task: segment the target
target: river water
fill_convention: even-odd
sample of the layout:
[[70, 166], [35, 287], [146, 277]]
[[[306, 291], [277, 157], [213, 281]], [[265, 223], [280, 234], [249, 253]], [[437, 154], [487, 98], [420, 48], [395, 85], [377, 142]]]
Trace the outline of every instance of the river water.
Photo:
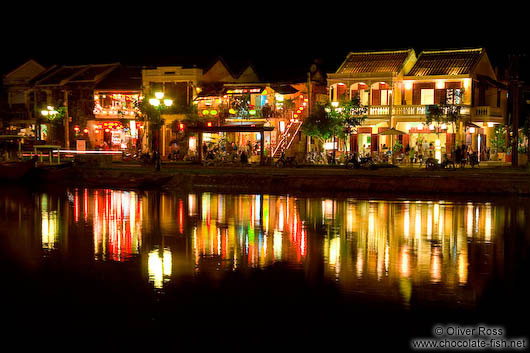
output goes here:
[[2, 188], [0, 196], [0, 250], [7, 318], [14, 327], [22, 327], [29, 332], [72, 332], [93, 337], [112, 332], [129, 335], [133, 332], [170, 330], [176, 340], [210, 338], [215, 332], [221, 337], [254, 337], [260, 341], [274, 342], [281, 337], [286, 341], [311, 344], [311, 336], [326, 344], [345, 343], [352, 346], [370, 344], [406, 347], [410, 338], [431, 336], [434, 323], [450, 323], [462, 325], [485, 324], [506, 327], [509, 336], [520, 336], [529, 331], [529, 326], [521, 316], [528, 308], [526, 283], [528, 275], [530, 201], [523, 199], [465, 199], [366, 197], [336, 197], [253, 194], [223, 194], [210, 192], [170, 193], [99, 189], [30, 190], [21, 188]]

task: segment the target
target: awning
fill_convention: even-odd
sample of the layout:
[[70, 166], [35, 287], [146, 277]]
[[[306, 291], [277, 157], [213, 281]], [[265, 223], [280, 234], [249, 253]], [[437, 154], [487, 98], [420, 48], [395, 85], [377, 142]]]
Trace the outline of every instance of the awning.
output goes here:
[[398, 130], [394, 129], [396, 128], [393, 128], [382, 131], [377, 135], [405, 135], [408, 133]]
[[466, 127], [475, 128], [481, 128], [481, 127], [471, 122], [466, 122], [465, 125]]

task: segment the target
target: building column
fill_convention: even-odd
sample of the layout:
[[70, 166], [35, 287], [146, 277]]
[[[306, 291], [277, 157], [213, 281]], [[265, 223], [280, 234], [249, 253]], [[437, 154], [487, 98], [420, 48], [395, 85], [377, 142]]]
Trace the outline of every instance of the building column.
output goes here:
[[65, 90], [64, 96], [65, 106], [66, 108], [64, 120], [65, 124], [65, 146], [67, 149], [70, 148], [70, 136], [69, 121], [70, 121], [68, 105], [69, 104], [68, 99], [68, 90]]
[[264, 130], [260, 131], [260, 164], [263, 165], [264, 165], [265, 162], [264, 157], [264, 149], [265, 145], [264, 140], [265, 142]]
[[202, 131], [200, 131], [196, 134], [198, 134], [197, 139], [197, 150], [198, 162], [201, 163], [202, 161], [202, 139], [203, 135]]
[[485, 128], [484, 126], [486, 138], [486, 147], [489, 148], [491, 147], [491, 142], [490, 140], [491, 138], [494, 134], [495, 127], [490, 127], [486, 126]]

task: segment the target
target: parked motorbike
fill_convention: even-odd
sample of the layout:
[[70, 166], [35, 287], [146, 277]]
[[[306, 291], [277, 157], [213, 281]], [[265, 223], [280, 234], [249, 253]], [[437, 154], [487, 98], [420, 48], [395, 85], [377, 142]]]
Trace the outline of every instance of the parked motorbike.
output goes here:
[[429, 158], [425, 161], [425, 165], [426, 169], [432, 170], [441, 169], [451, 169], [455, 171], [456, 167], [455, 163], [447, 158], [446, 154], [444, 160], [440, 163], [439, 164], [437, 159], [431, 157]]
[[476, 152], [474, 152], [470, 154], [469, 158], [469, 162], [472, 168], [479, 165], [478, 153]]
[[292, 168], [298, 167], [298, 163], [296, 162], [295, 157], [286, 157], [284, 152], [282, 152], [279, 159], [276, 161], [275, 166], [278, 167], [294, 167]]
[[357, 154], [358, 153], [354, 153], [346, 162], [345, 164], [346, 168], [351, 169], [356, 169], [365, 168], [376, 169], [377, 167], [371, 156], [360, 157], [360, 159]]

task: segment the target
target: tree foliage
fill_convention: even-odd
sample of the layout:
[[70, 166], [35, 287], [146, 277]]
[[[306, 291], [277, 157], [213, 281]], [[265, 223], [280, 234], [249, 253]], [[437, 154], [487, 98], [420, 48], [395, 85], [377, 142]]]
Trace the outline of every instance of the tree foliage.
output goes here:
[[439, 131], [440, 127], [445, 124], [446, 125], [452, 124], [456, 128], [463, 117], [461, 113], [462, 105], [454, 103], [463, 101], [464, 89], [454, 92], [454, 96], [451, 100], [446, 97], [445, 101], [439, 104], [429, 105], [426, 108], [426, 125], [434, 125], [437, 129], [435, 130]]
[[140, 121], [148, 122], [151, 130], [157, 130], [161, 128], [164, 124], [164, 119], [161, 118], [161, 106], [153, 106], [145, 96], [143, 99], [137, 102], [137, 108], [136, 119]]
[[497, 125], [494, 130], [494, 132], [490, 140], [491, 145], [495, 151], [503, 153], [506, 152], [507, 148], [506, 146], [507, 142], [507, 131], [505, 127], [501, 125]]
[[306, 135], [320, 139], [324, 141], [334, 136], [336, 137], [343, 138], [352, 133], [363, 122], [366, 117], [367, 107], [361, 105], [358, 95], [353, 98], [354, 99], [341, 101], [336, 107], [329, 101], [324, 104], [318, 104], [315, 108], [312, 114], [305, 119], [302, 125], [302, 130]]
[[[47, 122], [57, 125], [58, 124], [62, 124], [64, 118], [66, 114], [66, 107], [62, 106], [57, 108], [54, 110], [58, 113], [47, 115], [46, 119], [46, 123]], [[45, 110], [47, 109], [42, 109]]]

